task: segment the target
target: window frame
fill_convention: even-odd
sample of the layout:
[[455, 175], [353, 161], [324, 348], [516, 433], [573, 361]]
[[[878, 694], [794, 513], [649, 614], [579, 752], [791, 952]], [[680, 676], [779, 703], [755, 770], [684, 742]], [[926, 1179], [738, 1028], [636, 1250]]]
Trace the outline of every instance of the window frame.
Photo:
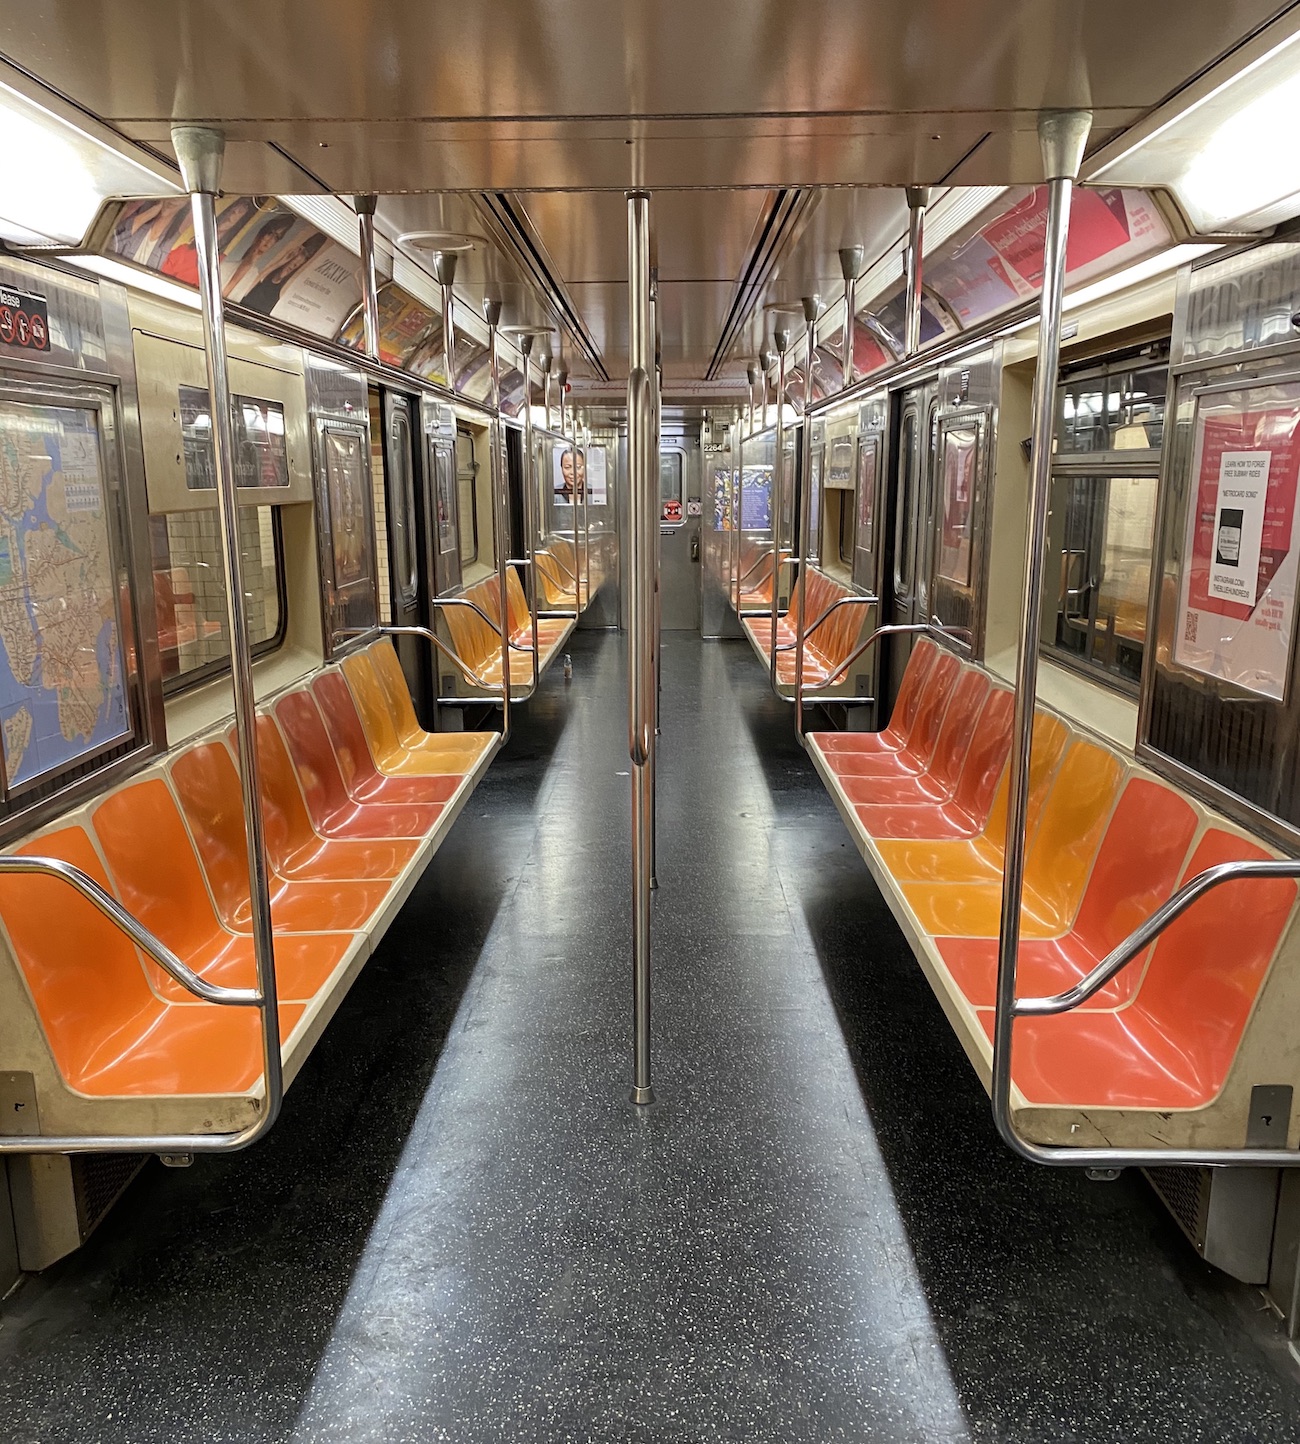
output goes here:
[[[273, 635], [250, 646], [250, 658], [255, 661], [283, 647], [288, 631], [288, 590], [285, 564], [281, 504], [269, 502], [241, 503], [241, 510], [246, 504], [251, 511], [264, 504], [272, 512], [272, 533], [274, 552], [278, 625]], [[229, 673], [231, 666], [228, 652], [224, 660], [219, 658], [175, 675], [162, 677], [162, 693], [167, 700]], [[148, 519], [150, 525], [155, 517], [165, 518], [169, 512], [150, 512]], [[192, 515], [191, 510], [177, 514]]]
[[[1093, 478], [1109, 487], [1117, 480], [1134, 479], [1150, 480], [1152, 488], [1152, 520], [1147, 549], [1152, 577], [1157, 567], [1156, 549], [1160, 532], [1160, 480], [1170, 403], [1169, 337], [1162, 337], [1137, 346], [1091, 358], [1059, 369], [1053, 403], [1059, 432], [1067, 389], [1095, 377], [1102, 380], [1156, 369], [1164, 359], [1166, 386], [1160, 423], [1161, 445], [1149, 448], [1054, 451], [1048, 499], [1053, 503], [1060, 480]], [[1151, 604], [1149, 590], [1146, 599], [1146, 631], [1141, 647], [1137, 677], [1126, 677], [1089, 658], [1061, 647], [1055, 642], [1056, 619], [1061, 613], [1065, 573], [1060, 564], [1066, 551], [1053, 547], [1046, 560], [1063, 578], [1052, 598], [1044, 598], [1044, 625], [1040, 641], [1040, 657], [1130, 700], [1140, 700], [1147, 647], [1151, 632]], [[1097, 634], [1095, 625], [1088, 628], [1090, 650]]]

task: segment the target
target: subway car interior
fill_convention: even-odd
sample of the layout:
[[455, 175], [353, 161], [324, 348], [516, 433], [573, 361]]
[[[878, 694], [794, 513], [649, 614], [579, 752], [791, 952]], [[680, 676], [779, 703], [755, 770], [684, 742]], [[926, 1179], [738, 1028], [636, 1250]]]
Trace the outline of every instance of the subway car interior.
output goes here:
[[714, 0], [424, 0], [0, 0], [0, 1372], [0, 1441], [62, 1441], [714, 1441], [1055, 1444], [1300, 1441], [1300, 6], [1271, 0]]

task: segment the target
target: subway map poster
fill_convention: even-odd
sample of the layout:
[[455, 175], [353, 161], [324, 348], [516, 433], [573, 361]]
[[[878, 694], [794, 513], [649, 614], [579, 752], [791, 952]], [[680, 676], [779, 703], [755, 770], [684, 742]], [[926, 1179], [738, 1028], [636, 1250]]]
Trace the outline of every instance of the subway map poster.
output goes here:
[[6, 785], [12, 790], [105, 749], [130, 731], [117, 610], [115, 574], [101, 460], [98, 412], [92, 408], [0, 401], [0, 734]]

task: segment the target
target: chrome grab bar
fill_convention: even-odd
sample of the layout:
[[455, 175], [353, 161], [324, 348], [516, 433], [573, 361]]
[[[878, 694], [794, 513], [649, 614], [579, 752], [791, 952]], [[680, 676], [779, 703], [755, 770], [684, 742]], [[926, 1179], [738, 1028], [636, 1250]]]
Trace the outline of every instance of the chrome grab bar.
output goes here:
[[433, 597], [430, 605], [439, 606], [462, 606], [471, 609], [487, 623], [498, 636], [502, 636], [502, 625], [490, 616], [485, 610], [469, 599], [458, 597]]
[[[746, 571], [737, 578], [737, 588], [760, 566], [771, 561], [773, 553], [770, 547], [754, 561]], [[793, 556], [793, 551], [783, 551], [783, 558], [789, 561]]]
[[1214, 865], [1191, 879], [1072, 988], [1052, 996], [1018, 999], [1013, 1008], [1014, 1016], [1055, 1016], [1080, 1007], [1137, 958], [1179, 917], [1199, 898], [1223, 883], [1242, 878], [1300, 878], [1300, 859], [1280, 860], [1237, 860]]
[[370, 627], [344, 629], [335, 634], [344, 637], [380, 635], [409, 635], [421, 637], [429, 641], [467, 674], [478, 686], [488, 691], [498, 691], [496, 685], [484, 680], [456, 651], [445, 643], [431, 629], [416, 625], [379, 625]]
[[89, 875], [74, 865], [56, 857], [15, 854], [0, 856], [0, 873], [51, 876], [69, 885], [93, 906], [177, 983], [195, 996], [209, 1003], [226, 1006], [259, 1007], [266, 1001], [258, 989], [236, 989], [210, 983], [192, 970], [171, 950]]
[[805, 689], [802, 695], [806, 697], [828, 689], [835, 684], [854, 662], [882, 636], [904, 634], [936, 634], [969, 640], [971, 634], [968, 628], [946, 628], [929, 623], [890, 623], [875, 629], [834, 672], [820, 683]]
[[[874, 594], [847, 596], [839, 599], [828, 607], [809, 627], [803, 636], [805, 641], [839, 608], [848, 605], [878, 605], [880, 599]], [[793, 651], [798, 643], [783, 643], [776, 647], [777, 652]]]

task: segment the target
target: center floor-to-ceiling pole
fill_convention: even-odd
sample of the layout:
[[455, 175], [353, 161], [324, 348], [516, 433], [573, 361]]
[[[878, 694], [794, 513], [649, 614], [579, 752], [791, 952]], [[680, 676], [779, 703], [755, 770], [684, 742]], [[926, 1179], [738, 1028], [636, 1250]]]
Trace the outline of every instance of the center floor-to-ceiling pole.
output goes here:
[[265, 1092], [262, 1125], [269, 1128], [280, 1108], [283, 1085], [277, 989], [258, 750], [256, 700], [251, 661], [239, 517], [232, 405], [228, 373], [215, 208], [224, 157], [224, 137], [217, 130], [179, 125], [172, 130], [173, 145], [191, 201], [209, 390], [212, 449], [227, 609], [236, 749], [241, 788], [250, 890], [250, 926], [261, 1011]]
[[658, 524], [655, 444], [654, 355], [650, 308], [649, 196], [643, 192], [628, 192], [629, 329], [628, 430], [630, 587], [629, 592], [629, 748], [632, 765], [632, 790], [634, 1070], [632, 1102], [652, 1104], [650, 1023], [651, 895], [653, 875], [653, 752], [655, 717], [655, 565]]

